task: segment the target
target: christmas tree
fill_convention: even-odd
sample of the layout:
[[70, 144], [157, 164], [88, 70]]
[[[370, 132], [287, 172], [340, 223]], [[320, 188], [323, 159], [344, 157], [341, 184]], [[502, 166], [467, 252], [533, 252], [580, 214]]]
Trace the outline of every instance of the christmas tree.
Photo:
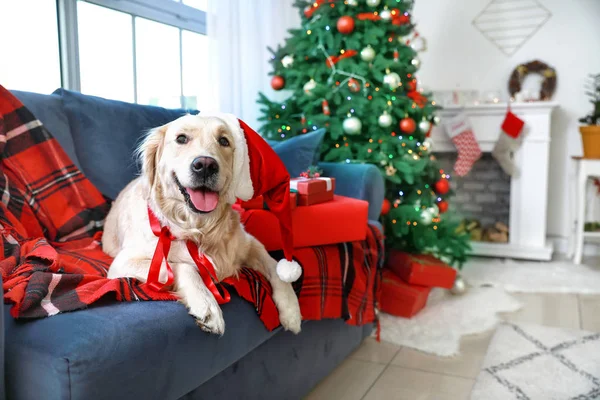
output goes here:
[[382, 207], [387, 247], [417, 253], [431, 253], [459, 266], [464, 262], [469, 247], [467, 235], [455, 232], [459, 221], [448, 212], [449, 198], [452, 193], [449, 187], [450, 176], [438, 166], [427, 139], [433, 125], [440, 122], [434, 114], [438, 107], [417, 86], [415, 74], [421, 64], [417, 52], [424, 50], [425, 42], [415, 31], [411, 18], [412, 0], [316, 0], [312, 2], [300, 0], [295, 3], [301, 14], [302, 28], [289, 30], [291, 37], [275, 50], [271, 49], [273, 70], [271, 84], [274, 90], [289, 90], [292, 94], [284, 101], [273, 101], [260, 93], [262, 134], [269, 139], [281, 141], [325, 126], [327, 132], [322, 148], [322, 160], [352, 163], [371, 163], [379, 167], [386, 180], [386, 199]]

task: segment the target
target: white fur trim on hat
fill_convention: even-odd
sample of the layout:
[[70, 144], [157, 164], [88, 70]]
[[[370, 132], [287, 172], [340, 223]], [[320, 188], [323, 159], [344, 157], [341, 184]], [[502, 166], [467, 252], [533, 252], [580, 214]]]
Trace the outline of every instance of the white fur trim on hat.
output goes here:
[[279, 277], [282, 281], [287, 282], [294, 282], [300, 277], [302, 273], [302, 269], [300, 265], [295, 261], [289, 261], [285, 259], [281, 259], [277, 264], [276, 270]]
[[231, 197], [226, 200], [231, 204], [235, 203], [236, 198], [246, 201], [252, 198], [254, 194], [253, 184], [251, 180], [248, 151], [245, 134], [241, 128], [238, 119], [235, 115], [227, 113], [201, 113], [201, 117], [215, 117], [221, 119], [228, 127], [231, 131], [234, 137], [235, 148], [234, 152], [233, 175]]

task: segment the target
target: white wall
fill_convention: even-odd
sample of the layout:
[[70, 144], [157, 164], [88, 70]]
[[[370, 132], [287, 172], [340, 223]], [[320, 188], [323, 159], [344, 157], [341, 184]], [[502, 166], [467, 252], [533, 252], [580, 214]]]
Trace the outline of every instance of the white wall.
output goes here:
[[422, 65], [419, 76], [425, 86], [433, 90], [471, 89], [476, 90], [502, 90], [506, 95], [508, 78], [514, 67], [521, 63], [538, 59], [554, 67], [557, 71], [558, 83], [554, 98], [560, 106], [553, 119], [549, 187], [548, 234], [565, 237], [569, 228], [568, 216], [569, 198], [568, 192], [569, 166], [572, 155], [581, 155], [581, 145], [577, 119], [591, 110], [591, 105], [583, 93], [584, 78], [590, 73], [600, 73], [600, 0], [537, 0], [553, 14], [550, 20], [522, 47], [514, 55], [507, 57], [472, 26], [472, 21], [491, 0], [416, 0], [413, 18], [419, 31], [428, 41], [428, 51], [421, 54]]

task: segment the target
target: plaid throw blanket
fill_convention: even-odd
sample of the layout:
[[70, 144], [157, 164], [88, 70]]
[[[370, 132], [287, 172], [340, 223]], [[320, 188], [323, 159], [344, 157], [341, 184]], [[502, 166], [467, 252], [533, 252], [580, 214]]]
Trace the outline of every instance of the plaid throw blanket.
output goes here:
[[[13, 95], [0, 85], [0, 185], [2, 189], [0, 205], [0, 271], [2, 275], [5, 302], [12, 303], [11, 313], [14, 318], [39, 318], [84, 308], [106, 295], [119, 301], [176, 300], [170, 293], [152, 291], [150, 287], [132, 278], [106, 279], [106, 273], [112, 259], [100, 250], [103, 221], [110, 207], [109, 203], [73, 163], [46, 129]], [[305, 319], [344, 318], [349, 324], [358, 325], [374, 321], [375, 288], [378, 268], [382, 263], [382, 235], [372, 226], [366, 241], [296, 250], [296, 257], [305, 270], [301, 280], [294, 284], [300, 300], [302, 314]], [[270, 331], [279, 325], [278, 314], [271, 295], [271, 287], [263, 276], [250, 269], [244, 268], [238, 279], [226, 279], [226, 284], [231, 285], [240, 296], [253, 304], [260, 318]]]

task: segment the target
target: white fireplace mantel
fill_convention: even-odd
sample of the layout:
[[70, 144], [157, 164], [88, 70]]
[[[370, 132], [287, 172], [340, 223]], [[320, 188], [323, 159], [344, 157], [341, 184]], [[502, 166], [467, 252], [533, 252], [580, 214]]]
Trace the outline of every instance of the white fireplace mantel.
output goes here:
[[[510, 230], [509, 243], [472, 242], [473, 255], [544, 260], [551, 259], [553, 248], [546, 236], [548, 180], [551, 114], [558, 104], [553, 102], [537, 102], [533, 103], [511, 103], [511, 111], [525, 121], [523, 144], [514, 155], [514, 159], [520, 170], [520, 175], [511, 179], [510, 211], [509, 226]], [[443, 120], [464, 112], [468, 117], [482, 152], [491, 152], [501, 132], [500, 128], [507, 110], [507, 103], [458, 107], [447, 107], [437, 113]], [[456, 152], [456, 148], [441, 126], [435, 126], [432, 132], [431, 139], [433, 152]]]

